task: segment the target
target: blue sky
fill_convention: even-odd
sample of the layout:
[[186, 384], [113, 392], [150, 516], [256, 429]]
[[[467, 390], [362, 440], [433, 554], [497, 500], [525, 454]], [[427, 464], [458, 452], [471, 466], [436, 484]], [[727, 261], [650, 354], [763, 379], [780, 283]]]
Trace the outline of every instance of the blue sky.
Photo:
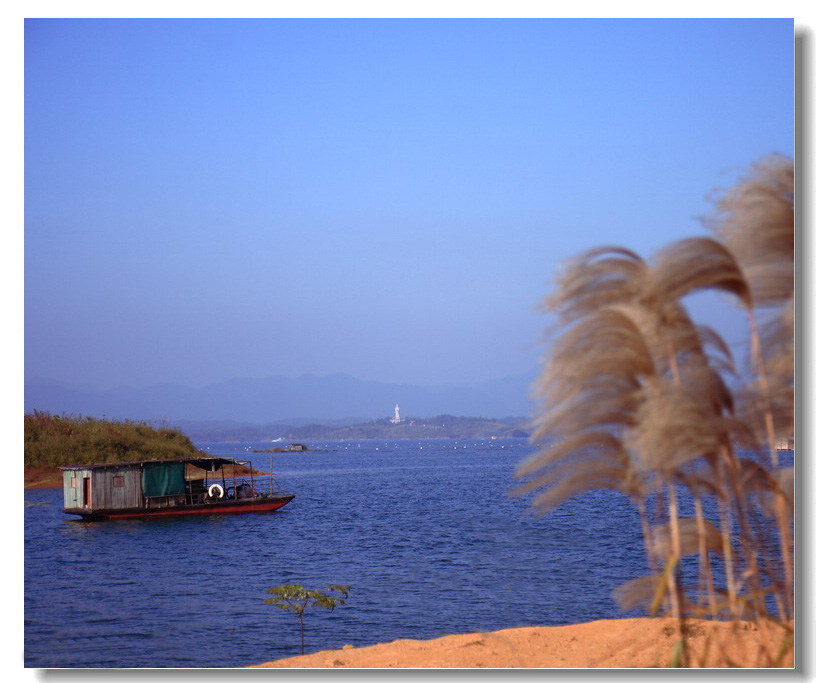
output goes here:
[[[710, 209], [709, 192], [732, 184], [742, 168], [769, 152], [794, 153], [793, 20], [122, 20], [28, 20], [25, 35], [25, 376], [106, 387], [174, 382], [198, 386], [230, 378], [346, 372], [362, 379], [423, 384], [469, 384], [534, 369], [546, 320], [534, 307], [550, 289], [559, 262], [602, 243], [627, 246], [647, 257], [672, 240], [704, 232], [697, 219]], [[740, 318], [704, 311], [728, 327]]]

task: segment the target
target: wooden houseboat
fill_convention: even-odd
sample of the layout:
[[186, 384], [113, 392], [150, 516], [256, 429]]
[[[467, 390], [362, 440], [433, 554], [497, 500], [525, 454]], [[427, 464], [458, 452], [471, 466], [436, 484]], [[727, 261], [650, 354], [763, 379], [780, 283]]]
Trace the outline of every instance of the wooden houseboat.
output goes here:
[[235, 513], [257, 513], [277, 510], [291, 501], [295, 495], [275, 491], [271, 474], [265, 492], [260, 489], [262, 483], [258, 474], [253, 471], [249, 461], [239, 461], [229, 458], [201, 456], [167, 460], [148, 460], [59, 467], [63, 472], [64, 512], [80, 516], [86, 520], [95, 520]]

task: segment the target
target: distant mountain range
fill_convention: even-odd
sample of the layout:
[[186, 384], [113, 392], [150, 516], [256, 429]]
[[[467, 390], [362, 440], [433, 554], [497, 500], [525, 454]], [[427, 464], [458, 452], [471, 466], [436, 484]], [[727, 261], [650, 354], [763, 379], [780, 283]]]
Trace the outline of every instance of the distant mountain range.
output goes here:
[[24, 398], [25, 412], [39, 411], [119, 420], [162, 421], [175, 425], [192, 422], [218, 424], [226, 428], [235, 423], [243, 426], [279, 424], [294, 426], [309, 424], [334, 424], [341, 426], [360, 423], [393, 415], [395, 405], [399, 403], [403, 415], [428, 417], [444, 414], [477, 417], [504, 418], [514, 416], [522, 418], [530, 415], [533, 404], [529, 396], [534, 373], [486, 382], [470, 387], [448, 385], [420, 386], [363, 381], [346, 374], [335, 374], [321, 377], [309, 374], [293, 379], [281, 375], [258, 379], [234, 379], [199, 388], [173, 384], [159, 384], [144, 388], [125, 387], [103, 390], [43, 380], [26, 381]]

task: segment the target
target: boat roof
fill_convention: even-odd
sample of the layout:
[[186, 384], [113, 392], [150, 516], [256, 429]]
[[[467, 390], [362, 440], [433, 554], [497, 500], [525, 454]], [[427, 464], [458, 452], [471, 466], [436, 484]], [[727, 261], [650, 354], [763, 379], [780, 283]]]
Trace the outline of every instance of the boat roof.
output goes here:
[[209, 471], [216, 471], [225, 465], [243, 465], [248, 463], [245, 461], [238, 461], [231, 458], [208, 456], [189, 456], [189, 457], [170, 459], [151, 459], [131, 461], [123, 461], [103, 463], [59, 466], [60, 470], [77, 470], [111, 468], [126, 466], [131, 466], [148, 464], [171, 463], [185, 463]]

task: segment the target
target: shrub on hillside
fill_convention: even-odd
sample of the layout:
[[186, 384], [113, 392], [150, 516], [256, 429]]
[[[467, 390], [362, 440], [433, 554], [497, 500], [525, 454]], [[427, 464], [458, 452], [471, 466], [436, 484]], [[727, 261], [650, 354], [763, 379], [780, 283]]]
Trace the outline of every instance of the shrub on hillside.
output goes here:
[[24, 438], [24, 467], [51, 467], [63, 465], [76, 465], [100, 462], [117, 462], [147, 459], [169, 459], [195, 455], [198, 451], [188, 437], [176, 429], [163, 427], [158, 429], [144, 422], [99, 420], [91, 417], [60, 416], [37, 411], [25, 415]]

